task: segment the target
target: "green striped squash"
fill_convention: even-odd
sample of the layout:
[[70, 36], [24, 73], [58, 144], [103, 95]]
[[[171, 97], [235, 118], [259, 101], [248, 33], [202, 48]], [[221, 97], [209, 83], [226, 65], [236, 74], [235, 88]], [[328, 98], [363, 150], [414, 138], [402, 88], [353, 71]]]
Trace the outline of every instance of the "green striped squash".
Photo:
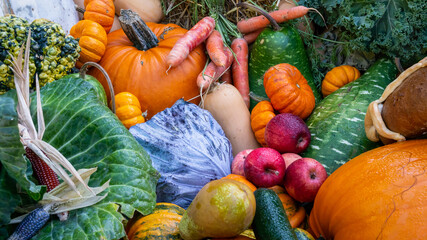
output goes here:
[[378, 147], [379, 143], [371, 142], [366, 136], [364, 128], [364, 120], [369, 104], [381, 96], [385, 88], [390, 82], [394, 80], [397, 73], [397, 69], [393, 62], [387, 59], [380, 59], [374, 64], [358, 79], [346, 85], [329, 95], [317, 105], [306, 122], [311, 134], [311, 142], [308, 148], [301, 155], [304, 157], [313, 158], [320, 162], [325, 168], [329, 175], [349, 160], [368, 150]]
[[128, 230], [127, 235], [129, 240], [147, 240], [151, 239], [166, 240], [181, 240], [178, 227], [185, 210], [179, 206], [171, 203], [162, 203], [157, 203], [153, 213], [143, 216], [132, 223]]

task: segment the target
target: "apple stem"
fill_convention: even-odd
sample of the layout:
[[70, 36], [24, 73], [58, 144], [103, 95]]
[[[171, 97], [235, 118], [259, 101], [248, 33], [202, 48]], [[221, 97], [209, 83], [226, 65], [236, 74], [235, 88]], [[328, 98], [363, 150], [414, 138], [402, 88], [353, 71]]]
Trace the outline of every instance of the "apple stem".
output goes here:
[[267, 169], [267, 172], [271, 172], [277, 176], [279, 175], [279, 171], [270, 169]]

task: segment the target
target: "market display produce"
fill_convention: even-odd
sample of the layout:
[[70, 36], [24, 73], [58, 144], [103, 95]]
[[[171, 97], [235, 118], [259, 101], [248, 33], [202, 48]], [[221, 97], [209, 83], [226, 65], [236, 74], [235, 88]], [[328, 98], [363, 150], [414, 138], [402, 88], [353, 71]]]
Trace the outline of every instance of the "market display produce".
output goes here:
[[133, 240], [144, 239], [175, 240], [274, 240], [405, 239], [424, 240], [427, 232], [426, 193], [427, 125], [427, 14], [425, 1], [394, 1], [259, 0], [247, 1], [213, 0], [181, 1], [169, 0], [41, 0], [5, 0], [0, 5], [0, 82], [0, 240], [78, 239]]

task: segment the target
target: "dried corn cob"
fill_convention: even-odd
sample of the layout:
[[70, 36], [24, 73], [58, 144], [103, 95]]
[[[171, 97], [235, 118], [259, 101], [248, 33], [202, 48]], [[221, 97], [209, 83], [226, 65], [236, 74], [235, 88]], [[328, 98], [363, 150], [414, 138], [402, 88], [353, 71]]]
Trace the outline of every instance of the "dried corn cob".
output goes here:
[[10, 237], [8, 240], [24, 240], [31, 239], [46, 223], [49, 219], [50, 218], [50, 214], [42, 207], [41, 207], [34, 210], [23, 219], [23, 220], [18, 226], [14, 232]]
[[38, 156], [29, 148], [27, 146], [25, 149], [27, 158], [30, 160], [35, 176], [41, 185], [46, 185], [47, 189], [47, 192], [49, 192], [57, 186], [59, 185], [59, 181], [57, 176], [55, 172]]

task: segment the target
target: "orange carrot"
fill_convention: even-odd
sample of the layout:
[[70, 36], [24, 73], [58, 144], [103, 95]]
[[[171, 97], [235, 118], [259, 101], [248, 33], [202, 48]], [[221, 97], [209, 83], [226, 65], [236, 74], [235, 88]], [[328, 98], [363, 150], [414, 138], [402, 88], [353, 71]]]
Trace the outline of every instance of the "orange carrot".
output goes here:
[[233, 81], [234, 85], [238, 90], [242, 96], [243, 99], [247, 107], [249, 108], [250, 100], [249, 96], [249, 92], [248, 65], [248, 45], [245, 39], [241, 38], [237, 38], [232, 41], [231, 47], [236, 56], [233, 62], [232, 69]]
[[221, 78], [221, 81], [225, 82], [229, 84], [232, 84], [233, 86], [233, 81], [231, 71], [231, 69], [227, 69], [229, 70], [225, 71]]
[[173, 67], [177, 66], [186, 59], [190, 52], [207, 39], [214, 29], [215, 25], [215, 20], [211, 17], [206, 17], [201, 20], [187, 32], [177, 41], [167, 57], [166, 62], [169, 66], [169, 67]]
[[205, 70], [200, 73], [197, 79], [197, 86], [203, 90], [206, 90], [212, 83], [221, 77], [224, 73], [231, 65], [233, 61], [233, 55], [230, 49], [226, 47], [223, 47], [224, 51], [226, 54], [227, 58], [226, 65], [222, 67], [217, 66], [212, 62], [209, 63]]
[[245, 34], [243, 38], [246, 40], [247, 44], [251, 44], [251, 43], [255, 42], [255, 41], [259, 35], [265, 28], [262, 28], [253, 32], [251, 32], [247, 34]]
[[226, 64], [227, 58], [223, 49], [224, 44], [222, 38], [221, 34], [216, 30], [214, 30], [210, 36], [208, 38], [206, 42], [206, 49], [211, 60], [218, 66], [223, 66]]
[[[304, 6], [296, 6], [298, 7], [293, 7], [289, 9], [285, 9], [274, 11], [268, 14], [278, 23], [281, 23], [290, 20], [302, 17], [306, 15], [311, 8], [308, 8]], [[264, 28], [270, 24], [270, 21], [264, 16], [253, 17], [245, 20], [242, 20], [237, 23], [237, 27], [241, 33], [245, 34]]]

